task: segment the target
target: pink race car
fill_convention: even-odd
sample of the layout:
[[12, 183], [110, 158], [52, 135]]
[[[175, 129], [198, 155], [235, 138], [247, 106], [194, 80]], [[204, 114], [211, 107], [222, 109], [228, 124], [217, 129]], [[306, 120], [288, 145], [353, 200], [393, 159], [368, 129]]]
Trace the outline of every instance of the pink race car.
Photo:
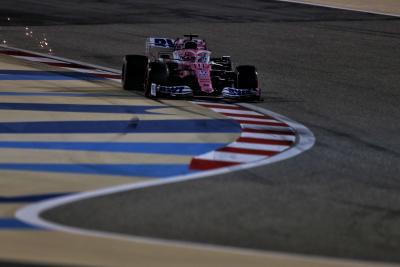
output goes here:
[[205, 96], [218, 97], [242, 100], [261, 100], [261, 91], [258, 85], [258, 79], [256, 67], [249, 65], [245, 65], [237, 66], [233, 72], [231, 60], [229, 56], [224, 56], [220, 58], [211, 58], [211, 53], [207, 48], [205, 40], [198, 39], [198, 35], [189, 34], [177, 39], [151, 37], [147, 41], [146, 55], [125, 55], [122, 70], [122, 85], [125, 90], [131, 90], [144, 91], [146, 97], [182, 97]]

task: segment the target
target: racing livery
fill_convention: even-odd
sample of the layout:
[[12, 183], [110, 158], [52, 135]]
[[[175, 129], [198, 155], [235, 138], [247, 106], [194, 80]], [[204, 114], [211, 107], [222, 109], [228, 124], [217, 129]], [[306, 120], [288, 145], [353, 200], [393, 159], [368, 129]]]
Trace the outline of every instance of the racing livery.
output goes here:
[[147, 97], [183, 97], [204, 96], [219, 97], [244, 100], [261, 100], [261, 91], [258, 85], [258, 79], [256, 67], [249, 65], [242, 65], [238, 66], [233, 70], [231, 60], [229, 56], [225, 56], [218, 58], [211, 58], [211, 52], [207, 48], [205, 40], [198, 38], [198, 35], [190, 34], [178, 39], [149, 37], [146, 43], [146, 55], [125, 55], [122, 70], [122, 85], [125, 90], [134, 90], [143, 91]]

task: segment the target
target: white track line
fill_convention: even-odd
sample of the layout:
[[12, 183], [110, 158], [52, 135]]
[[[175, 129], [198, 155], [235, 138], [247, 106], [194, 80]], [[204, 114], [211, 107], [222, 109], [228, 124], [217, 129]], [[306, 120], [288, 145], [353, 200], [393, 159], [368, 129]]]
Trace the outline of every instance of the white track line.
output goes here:
[[69, 203], [87, 199], [112, 194], [151, 187], [189, 181], [251, 168], [273, 163], [297, 156], [307, 150], [311, 149], [315, 142], [315, 137], [309, 129], [302, 125], [294, 121], [265, 109], [246, 104], [240, 104], [247, 108], [252, 108], [263, 114], [276, 117], [290, 126], [295, 129], [298, 134], [297, 144], [289, 149], [272, 157], [265, 158], [260, 161], [207, 171], [194, 174], [171, 177], [170, 178], [118, 186], [97, 190], [85, 192], [40, 202], [26, 206], [16, 212], [16, 217], [23, 222], [47, 229], [66, 232], [75, 234], [135, 241], [151, 244], [158, 244], [184, 248], [189, 246], [196, 249], [244, 254], [259, 254], [283, 257], [290, 259], [307, 259], [324, 260], [329, 262], [334, 260], [321, 257], [298, 256], [293, 254], [279, 253], [248, 249], [230, 247], [217, 245], [199, 244], [192, 242], [167, 240], [152, 238], [147, 238], [110, 233], [93, 230], [89, 230], [66, 226], [46, 220], [39, 215], [46, 211]]
[[32, 61], [42, 63], [64, 63], [63, 61], [57, 60], [50, 58], [39, 57], [21, 56], [13, 56], [13, 57], [24, 60]]
[[400, 17], [400, 14], [382, 12], [376, 11], [372, 11], [354, 8], [342, 7], [333, 5], [325, 4], [321, 4], [310, 2], [305, 2], [293, 0], [276, 0], [276, 1], [293, 3], [307, 5], [336, 9], [351, 11], [366, 13], [380, 15], [396, 17]]
[[[252, 249], [238, 248], [218, 245], [200, 244], [192, 242], [166, 240], [154, 238], [149, 238], [110, 233], [93, 230], [88, 230], [61, 225], [41, 218], [40, 215], [46, 211], [66, 204], [82, 200], [116, 193], [181, 182], [205, 178], [226, 173], [247, 169], [273, 163], [297, 156], [307, 150], [311, 149], [315, 142], [315, 137], [309, 129], [302, 125], [281, 115], [265, 109], [248, 104], [238, 104], [243, 107], [254, 110], [262, 114], [276, 118], [281, 121], [286, 123], [289, 127], [279, 127], [291, 131], [291, 127], [297, 132], [297, 141], [295, 145], [284, 151], [272, 157], [263, 157], [264, 159], [259, 161], [192, 174], [172, 177], [168, 179], [160, 179], [151, 181], [115, 186], [103, 189], [85, 192], [40, 202], [26, 206], [16, 212], [16, 217], [22, 221], [46, 229], [71, 233], [75, 234], [129, 241], [140, 242], [148, 244], [163, 245], [184, 248], [190, 247], [194, 249], [248, 255], [267, 255], [277, 258], [303, 261], [306, 260], [312, 260], [329, 263], [337, 262], [350, 263], [364, 263], [359, 261], [346, 261], [314, 256], [305, 256], [293, 254], [273, 252]], [[53, 59], [85, 65], [119, 74], [119, 70], [108, 69], [94, 65], [90, 65], [76, 61], [70, 61], [66, 59], [52, 56], [48, 56]], [[262, 126], [261, 129], [278, 128]], [[230, 105], [219, 104], [219, 106], [228, 107]], [[31, 53], [30, 51], [15, 49], [16, 50]], [[49, 57], [38, 53], [33, 53], [42, 56]], [[4, 47], [10, 49], [14, 49], [9, 47]]]
[[[270, 252], [214, 245], [198, 244], [191, 242], [172, 241], [153, 238], [146, 238], [109, 233], [92, 230], [86, 230], [78, 228], [66, 226], [48, 221], [39, 216], [47, 210], [66, 204], [82, 200], [116, 193], [169, 184], [205, 178], [212, 176], [246, 169], [269, 164], [290, 158], [296, 156], [312, 147], [315, 142], [315, 138], [311, 132], [304, 126], [281, 115], [279, 119], [284, 121], [298, 132], [298, 141], [297, 145], [273, 157], [257, 162], [203, 172], [195, 174], [172, 177], [168, 179], [158, 180], [140, 183], [116, 186], [104, 189], [86, 192], [41, 202], [27, 206], [17, 211], [16, 216], [19, 220], [47, 229], [66, 232], [83, 235], [112, 238], [122, 240], [128, 240], [153, 244], [161, 244], [171, 246], [184, 248], [189, 246], [196, 249], [244, 254], [264, 254], [294, 259], [320, 259], [331, 261], [328, 259], [317, 257], [307, 257], [290, 254]], [[276, 114], [264, 109], [257, 108], [258, 111], [264, 114], [273, 116]]]

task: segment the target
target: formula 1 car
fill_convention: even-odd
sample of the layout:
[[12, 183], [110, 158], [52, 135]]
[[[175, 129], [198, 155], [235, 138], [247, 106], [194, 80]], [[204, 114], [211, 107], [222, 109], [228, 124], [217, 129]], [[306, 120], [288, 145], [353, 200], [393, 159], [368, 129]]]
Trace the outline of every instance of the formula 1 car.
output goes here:
[[146, 55], [126, 55], [124, 58], [122, 72], [122, 83], [123, 89], [128, 90], [144, 91], [145, 96], [150, 97], [189, 97], [198, 96], [219, 97], [240, 100], [261, 100], [261, 91], [258, 87], [258, 79], [256, 67], [249, 65], [245, 65], [237, 66], [233, 72], [231, 60], [229, 56], [224, 56], [220, 58], [211, 58], [211, 53], [207, 48], [205, 40], [198, 39], [198, 35], [190, 34], [178, 39], [148, 37], [146, 45]]

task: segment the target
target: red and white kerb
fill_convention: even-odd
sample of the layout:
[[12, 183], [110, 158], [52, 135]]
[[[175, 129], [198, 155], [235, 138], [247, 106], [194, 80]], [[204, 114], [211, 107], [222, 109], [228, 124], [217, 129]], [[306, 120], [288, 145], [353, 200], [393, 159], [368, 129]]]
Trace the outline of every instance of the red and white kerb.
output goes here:
[[238, 139], [224, 147], [195, 157], [191, 160], [190, 168], [196, 170], [207, 170], [259, 161], [278, 154], [292, 147], [296, 141], [296, 132], [287, 124], [272, 117], [246, 108], [235, 104], [228, 104], [201, 102], [192, 102], [212, 110], [236, 121], [240, 124], [242, 131]]

